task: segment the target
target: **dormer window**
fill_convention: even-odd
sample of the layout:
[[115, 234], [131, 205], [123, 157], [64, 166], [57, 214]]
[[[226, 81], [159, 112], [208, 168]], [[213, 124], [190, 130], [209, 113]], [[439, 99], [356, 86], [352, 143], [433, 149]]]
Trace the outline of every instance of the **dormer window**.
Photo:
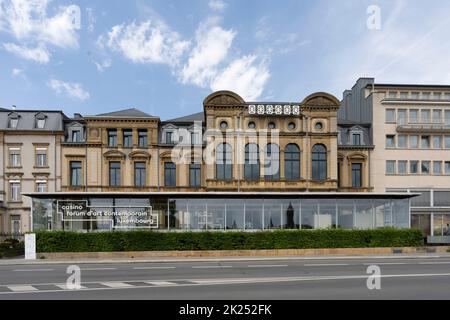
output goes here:
[[9, 119], [8, 127], [11, 129], [17, 129], [19, 120], [19, 116], [15, 113], [11, 113], [13, 114], [10, 114]]
[[352, 144], [356, 146], [357, 145], [361, 145], [361, 134], [357, 133], [356, 133], [352, 135]]
[[361, 128], [355, 127], [357, 128], [350, 129], [350, 144], [354, 146], [357, 146], [364, 145], [364, 133]]
[[46, 116], [43, 114], [37, 114], [35, 118], [36, 118], [36, 128], [39, 129], [44, 129], [45, 127], [46, 120]]
[[77, 143], [81, 142], [81, 130], [73, 130], [72, 133], [71, 142]]

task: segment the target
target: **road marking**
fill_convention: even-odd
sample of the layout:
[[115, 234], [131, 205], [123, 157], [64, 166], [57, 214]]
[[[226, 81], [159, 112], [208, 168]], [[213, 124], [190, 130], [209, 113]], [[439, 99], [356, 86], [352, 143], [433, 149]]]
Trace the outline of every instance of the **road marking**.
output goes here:
[[176, 267], [136, 267], [132, 269], [137, 270], [150, 270], [167, 269], [176, 269]]
[[33, 287], [34, 286], [26, 285], [15, 285], [11, 286], [8, 286], [7, 288], [14, 292], [32, 292], [37, 291], [39, 290]]
[[54, 271], [54, 269], [15, 269], [17, 270], [13, 270], [13, 272], [45, 272]]
[[304, 264], [305, 267], [319, 267], [336, 266], [350, 266], [350, 264]]
[[422, 265], [443, 265], [450, 264], [450, 262], [423, 262], [418, 264]]
[[102, 282], [99, 284], [112, 288], [130, 288], [135, 287], [132, 285], [127, 283], [121, 282]]
[[368, 266], [375, 265], [407, 265], [407, 263], [381, 263], [373, 262], [375, 263], [365, 263], [364, 265]]
[[63, 290], [73, 290], [86, 289], [86, 287], [85, 286], [81, 286], [81, 285], [76, 289], [74, 289], [68, 288], [66, 284], [60, 285], [62, 284], [56, 284], [55, 286], [62, 289]]
[[227, 268], [231, 268], [234, 266], [194, 266], [191, 268], [196, 269], [212, 269]]
[[147, 281], [143, 282], [145, 283], [156, 286], [174, 286], [178, 284], [172, 282], [166, 281]]
[[84, 268], [80, 270], [83, 271], [102, 271], [113, 270], [117, 270], [117, 268]]
[[288, 265], [248, 265], [248, 268], [267, 268], [288, 267]]

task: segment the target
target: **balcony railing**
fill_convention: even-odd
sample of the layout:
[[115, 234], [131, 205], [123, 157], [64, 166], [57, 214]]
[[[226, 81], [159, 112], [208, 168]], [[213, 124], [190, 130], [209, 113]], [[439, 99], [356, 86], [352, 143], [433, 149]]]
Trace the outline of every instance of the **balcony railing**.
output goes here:
[[397, 123], [397, 131], [400, 132], [435, 132], [450, 133], [450, 124], [447, 124], [442, 122], [438, 123], [433, 123], [429, 122], [427, 123]]

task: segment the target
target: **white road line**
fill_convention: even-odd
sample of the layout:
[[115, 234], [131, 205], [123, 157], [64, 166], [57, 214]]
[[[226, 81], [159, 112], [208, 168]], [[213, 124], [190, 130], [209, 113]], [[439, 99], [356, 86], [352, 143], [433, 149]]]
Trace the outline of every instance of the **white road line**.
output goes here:
[[151, 270], [168, 269], [176, 269], [176, 267], [136, 267], [132, 269], [137, 270]]
[[194, 266], [191, 268], [196, 269], [214, 269], [227, 268], [231, 268], [234, 266]]
[[450, 262], [423, 262], [418, 264], [422, 265], [443, 265], [450, 264]]
[[304, 264], [305, 267], [319, 267], [336, 266], [350, 266], [350, 264]]
[[164, 281], [145, 281], [144, 283], [156, 286], [176, 286], [177, 284], [172, 282]]
[[364, 265], [368, 266], [375, 265], [407, 265], [407, 263], [381, 263], [373, 262], [375, 263], [365, 263]]
[[[75, 289], [69, 289], [66, 284], [56, 284], [55, 286], [62, 289], [63, 290], [67, 290], [71, 291]], [[85, 286], [81, 286], [81, 284], [76, 290], [86, 289], [86, 287]]]
[[100, 282], [100, 284], [111, 288], [133, 288], [134, 286], [130, 284], [122, 282]]
[[7, 288], [14, 292], [28, 292], [37, 291], [39, 290], [33, 287], [34, 286], [26, 285], [16, 285], [12, 286], [8, 286]]
[[13, 272], [47, 272], [54, 271], [54, 269], [15, 269], [17, 270], [13, 270]]
[[84, 268], [80, 270], [83, 271], [102, 271], [113, 270], [117, 270], [117, 268]]
[[275, 268], [280, 267], [280, 268], [284, 267], [288, 267], [288, 265], [248, 265], [248, 268]]

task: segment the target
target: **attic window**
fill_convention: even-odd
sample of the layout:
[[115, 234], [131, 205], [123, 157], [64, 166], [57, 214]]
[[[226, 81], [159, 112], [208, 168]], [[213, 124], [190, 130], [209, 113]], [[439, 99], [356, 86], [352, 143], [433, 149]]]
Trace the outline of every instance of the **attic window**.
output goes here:
[[15, 117], [11, 117], [9, 120], [9, 128], [14, 129], [16, 129], [18, 125], [19, 118], [16, 115]]
[[46, 116], [42, 114], [38, 114], [37, 116], [36, 114], [36, 128], [39, 129], [43, 129], [45, 128]]

